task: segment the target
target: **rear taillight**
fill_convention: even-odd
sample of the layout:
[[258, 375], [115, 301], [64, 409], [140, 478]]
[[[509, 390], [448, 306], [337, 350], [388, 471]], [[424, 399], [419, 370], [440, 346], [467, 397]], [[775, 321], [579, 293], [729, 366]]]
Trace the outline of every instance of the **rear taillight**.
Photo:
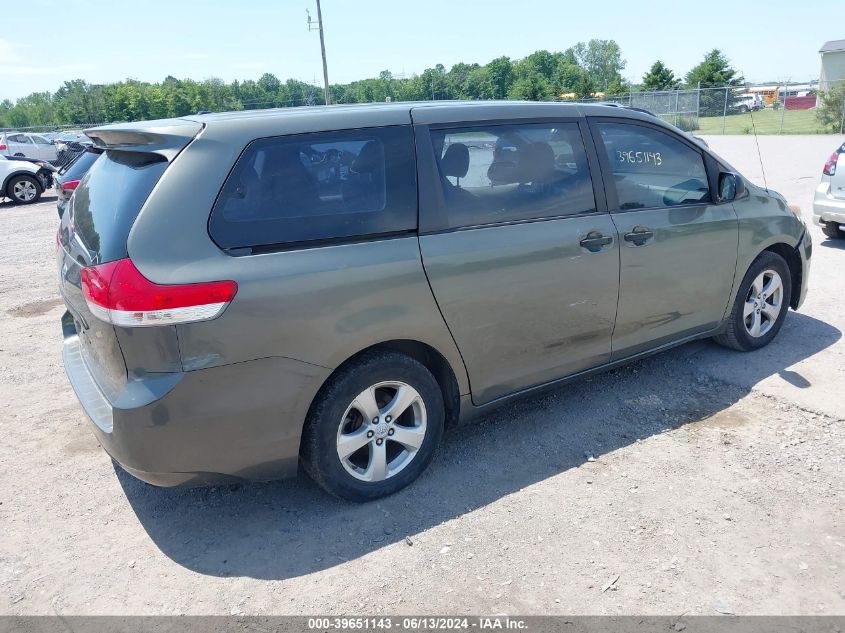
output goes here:
[[0, 151], [7, 151], [8, 149], [7, 145], [5, 144], [0, 144]]
[[838, 152], [834, 152], [825, 164], [823, 170], [823, 174], [831, 176], [835, 175], [837, 162], [838, 160], [839, 154]]
[[81, 283], [87, 306], [96, 317], [116, 325], [126, 327], [136, 327], [180, 324], [214, 319], [222, 313], [237, 293], [237, 284], [233, 281], [220, 281], [174, 285], [161, 285], [153, 283], [141, 274], [130, 259], [127, 258], [99, 265], [83, 268], [81, 272]]
[[74, 191], [78, 186], [80, 184], [80, 180], [71, 180], [65, 182], [61, 184], [61, 190], [66, 192], [70, 191]]

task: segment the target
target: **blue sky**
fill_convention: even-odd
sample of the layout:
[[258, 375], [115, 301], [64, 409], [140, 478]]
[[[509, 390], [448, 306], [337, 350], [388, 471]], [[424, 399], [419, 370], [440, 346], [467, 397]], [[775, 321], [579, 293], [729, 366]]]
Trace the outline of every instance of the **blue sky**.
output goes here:
[[[384, 68], [406, 76], [442, 62], [447, 68], [459, 61], [485, 63], [496, 56], [522, 57], [537, 49], [562, 50], [579, 41], [596, 38], [617, 40], [628, 63], [623, 75], [638, 81], [654, 60], [660, 58], [680, 76], [697, 63], [708, 49], [721, 48], [750, 81], [787, 80], [804, 81], [819, 76], [819, 48], [825, 40], [845, 38], [837, 0], [770, 1], [648, 2], [609, 0], [578, 2], [571, 0], [425, 0], [413, 3], [396, 0], [322, 0], [330, 80], [334, 83], [375, 76]], [[55, 90], [64, 79], [81, 78], [95, 84], [129, 78], [158, 82], [169, 74], [182, 78], [258, 78], [263, 72], [310, 81], [322, 82], [318, 33], [306, 31], [306, 7], [316, 16], [315, 0], [39, 0], [37, 13], [45, 20], [16, 22], [21, 27], [0, 30], [0, 99], [21, 97], [34, 91]], [[69, 36], [55, 34], [60, 26]]]

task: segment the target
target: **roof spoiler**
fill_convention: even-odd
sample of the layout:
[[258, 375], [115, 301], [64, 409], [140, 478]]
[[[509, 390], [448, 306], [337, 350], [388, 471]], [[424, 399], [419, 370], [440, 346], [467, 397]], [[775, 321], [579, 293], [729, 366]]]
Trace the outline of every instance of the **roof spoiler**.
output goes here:
[[170, 161], [202, 130], [204, 124], [183, 119], [170, 119], [126, 124], [114, 124], [85, 130], [84, 134], [90, 138], [97, 147], [104, 149], [117, 149], [127, 151], [147, 152], [159, 154]]

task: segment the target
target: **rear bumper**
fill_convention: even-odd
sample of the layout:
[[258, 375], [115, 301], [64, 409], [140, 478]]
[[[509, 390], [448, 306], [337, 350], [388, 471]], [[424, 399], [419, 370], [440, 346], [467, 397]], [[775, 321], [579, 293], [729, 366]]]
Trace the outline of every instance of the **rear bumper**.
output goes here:
[[837, 198], [832, 195], [830, 191], [830, 182], [824, 180], [817, 188], [814, 196], [813, 209], [813, 219], [815, 224], [818, 225], [822, 223], [833, 222], [840, 224], [845, 224], [845, 199]]
[[96, 383], [86, 364], [76, 335], [65, 337], [63, 358], [69, 381], [92, 424], [92, 428], [103, 448], [129, 473], [146, 482], [160, 486], [203, 485], [250, 480], [266, 480], [294, 476], [297, 470], [301, 430], [310, 402], [330, 370], [287, 358], [268, 358], [196, 371], [152, 375], [127, 382], [126, 391], [110, 401]]

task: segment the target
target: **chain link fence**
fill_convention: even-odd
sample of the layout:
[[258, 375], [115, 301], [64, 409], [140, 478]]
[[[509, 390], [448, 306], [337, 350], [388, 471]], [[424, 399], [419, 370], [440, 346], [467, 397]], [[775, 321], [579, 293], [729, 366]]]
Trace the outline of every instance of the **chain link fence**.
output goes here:
[[[22, 157], [45, 160], [60, 170], [71, 163], [92, 144], [82, 133], [80, 126], [35, 126], [16, 128], [0, 128], [0, 154], [11, 157]], [[85, 130], [98, 124], [85, 125]]]
[[[619, 96], [566, 100], [581, 103], [612, 103], [645, 110], [686, 131], [701, 135], [794, 134], [845, 133], [845, 79], [820, 85], [815, 81], [800, 84], [789, 83], [741, 87], [724, 87], [659, 91], [633, 91]], [[83, 150], [81, 131], [104, 123], [89, 123], [84, 125], [64, 126], [46, 126], [0, 130], [0, 134], [11, 132], [41, 135], [53, 141], [57, 148], [56, 164], [65, 164]]]
[[775, 134], [796, 134], [845, 133], [845, 79], [820, 86], [817, 82], [741, 87], [725, 87], [630, 93], [613, 97], [602, 97], [574, 100], [580, 103], [615, 103], [623, 106], [643, 109], [684, 130], [698, 134], [714, 135]]

